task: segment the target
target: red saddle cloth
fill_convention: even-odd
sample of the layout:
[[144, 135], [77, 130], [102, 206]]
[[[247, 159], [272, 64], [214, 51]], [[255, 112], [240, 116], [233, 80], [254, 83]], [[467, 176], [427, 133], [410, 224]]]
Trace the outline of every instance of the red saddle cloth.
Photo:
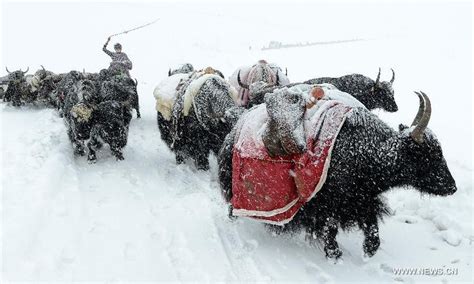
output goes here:
[[282, 225], [291, 221], [301, 207], [307, 202], [311, 200], [324, 184], [330, 164], [331, 154], [337, 136], [347, 116], [352, 109], [348, 106], [336, 101], [325, 101], [314, 110], [305, 115], [305, 129], [307, 144], [307, 151], [301, 154], [273, 158], [269, 156], [261, 138], [268, 118], [264, 103], [247, 113], [239, 122], [233, 153], [232, 191], [233, 195], [231, 202], [233, 208], [232, 215], [250, 217], [266, 223]]

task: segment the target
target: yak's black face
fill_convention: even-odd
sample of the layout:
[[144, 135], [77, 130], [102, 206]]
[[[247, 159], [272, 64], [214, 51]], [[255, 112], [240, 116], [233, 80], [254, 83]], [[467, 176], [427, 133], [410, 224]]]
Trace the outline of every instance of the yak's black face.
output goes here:
[[25, 73], [20, 70], [21, 71], [15, 71], [8, 74], [8, 77], [9, 81], [17, 83], [21, 82], [25, 80], [24, 74]]
[[394, 112], [398, 111], [398, 107], [395, 101], [394, 95], [394, 91], [391, 83], [389, 82], [384, 81], [377, 84], [373, 87], [373, 91], [371, 95], [372, 95], [379, 98], [377, 101], [381, 103], [378, 107], [383, 109], [389, 112]]
[[403, 171], [407, 171], [410, 178], [408, 185], [414, 186], [418, 191], [425, 193], [442, 196], [450, 195], [455, 193], [457, 189], [455, 181], [450, 172], [443, 154], [440, 143], [429, 129], [425, 130], [423, 142], [420, 143], [413, 140], [409, 134], [409, 130], [407, 126], [400, 125], [403, 137], [403, 141], [406, 151], [407, 164]]

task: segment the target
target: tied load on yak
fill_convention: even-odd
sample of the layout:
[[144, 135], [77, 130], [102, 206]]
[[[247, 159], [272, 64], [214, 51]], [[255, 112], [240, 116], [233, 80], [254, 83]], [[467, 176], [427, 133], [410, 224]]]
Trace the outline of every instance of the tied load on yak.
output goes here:
[[276, 90], [265, 95], [265, 103], [246, 112], [227, 136], [218, 156], [219, 179], [223, 196], [229, 204], [231, 216], [249, 217], [264, 222], [277, 232], [286, 233], [304, 230], [310, 242], [320, 241], [328, 258], [338, 259], [343, 254], [336, 240], [339, 228], [346, 230], [356, 226], [364, 232], [363, 250], [368, 257], [374, 255], [380, 246], [378, 222], [389, 210], [380, 194], [396, 187], [412, 187], [423, 193], [442, 196], [451, 195], [458, 189], [446, 163], [440, 144], [431, 130], [427, 128], [431, 114], [431, 102], [425, 93], [417, 93], [420, 100], [419, 110], [411, 126], [401, 125], [396, 132], [357, 101], [351, 101], [350, 96], [328, 85], [302, 85]]
[[169, 77], [164, 80], [155, 88], [154, 93], [156, 100], [157, 120], [162, 139], [174, 153], [178, 164], [183, 163], [187, 158], [191, 158], [199, 169], [209, 170], [209, 163], [208, 159], [210, 152], [217, 154], [225, 137], [230, 131], [244, 109], [237, 104], [237, 92], [223, 77], [221, 72], [210, 67], [195, 72], [190, 64], [187, 64], [177, 70], [169, 71]]
[[257, 63], [251, 66], [246, 66], [239, 68], [230, 76], [229, 81], [232, 86], [238, 91], [238, 104], [247, 108], [249, 108], [255, 105], [263, 103], [263, 96], [255, 96], [252, 91], [258, 86], [264, 85], [271, 87], [283, 86], [289, 84], [290, 82], [287, 76], [287, 72], [283, 73], [281, 68], [275, 64], [269, 63], [265, 60], [259, 60]]

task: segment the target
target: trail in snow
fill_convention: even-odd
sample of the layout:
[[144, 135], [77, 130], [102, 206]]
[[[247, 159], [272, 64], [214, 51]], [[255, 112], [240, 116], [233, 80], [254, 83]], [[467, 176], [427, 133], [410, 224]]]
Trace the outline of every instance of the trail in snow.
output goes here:
[[[391, 194], [391, 203], [396, 213], [381, 228], [382, 245], [377, 255], [368, 261], [362, 257], [362, 235], [358, 232], [340, 234], [339, 241], [345, 253], [343, 263], [334, 265], [326, 260], [320, 248], [311, 246], [301, 234], [277, 236], [266, 230], [262, 224], [244, 219], [232, 221], [227, 218], [227, 208], [220, 196], [217, 180], [217, 165], [214, 157], [210, 172], [197, 171], [191, 163], [176, 167], [173, 155], [160, 140], [153, 111], [145, 109], [142, 120], [133, 119], [130, 128], [129, 141], [124, 153], [125, 161], [117, 162], [106, 147], [99, 152], [97, 164], [88, 164], [85, 157], [74, 157], [66, 133], [63, 121], [54, 110], [16, 109], [2, 105], [3, 130], [10, 135], [3, 135], [3, 226], [4, 255], [8, 257], [3, 266], [4, 278], [14, 280], [107, 280], [174, 280], [277, 281], [316, 280], [321, 283], [353, 279], [396, 280], [391, 269], [410, 265], [456, 265], [466, 275], [470, 268], [470, 240], [463, 235], [464, 224], [452, 220], [452, 211], [461, 203], [434, 198], [422, 199], [408, 192]], [[439, 208], [445, 208], [446, 203], [453, 203], [441, 212], [435, 212]], [[461, 187], [460, 194], [467, 191]]]
[[[74, 157], [63, 121], [54, 110], [25, 107], [18, 109], [0, 104], [2, 144], [2, 280], [49, 281], [254, 281], [361, 282], [472, 281], [472, 163], [471, 118], [472, 46], [469, 35], [472, 16], [464, 5], [394, 3], [327, 5], [316, 3], [254, 3], [251, 9], [240, 3], [211, 7], [203, 3], [107, 4], [14, 3], [5, 3], [3, 41], [4, 63], [9, 66], [30, 66], [32, 71], [41, 64], [57, 73], [73, 69], [95, 71], [108, 65], [108, 58], [100, 51], [105, 35], [116, 29], [119, 22], [126, 27], [163, 15], [158, 24], [113, 40], [121, 42], [134, 64], [132, 75], [138, 79], [142, 119], [131, 122], [128, 144], [124, 150], [125, 161], [117, 162], [106, 147], [99, 152], [97, 164], [88, 164], [85, 157]], [[423, 90], [431, 97], [433, 112], [429, 126], [441, 141], [446, 159], [458, 186], [458, 192], [446, 198], [425, 196], [411, 190], [395, 189], [385, 195], [394, 213], [380, 225], [381, 247], [374, 257], [365, 260], [362, 255], [362, 234], [357, 231], [338, 234], [338, 241], [344, 254], [342, 263], [334, 264], [326, 260], [321, 249], [308, 243], [302, 234], [277, 236], [266, 230], [262, 224], [246, 219], [229, 220], [227, 207], [221, 198], [217, 181], [217, 165], [214, 157], [209, 172], [198, 171], [191, 163], [176, 166], [173, 155], [160, 140], [154, 108], [153, 88], [166, 76], [169, 67], [190, 61], [197, 69], [211, 66], [220, 70], [228, 77], [239, 66], [256, 63], [261, 58], [287, 68], [292, 83], [319, 77], [359, 73], [376, 78], [378, 67], [382, 67], [382, 80], [390, 76], [390, 67], [396, 71], [395, 96], [400, 110], [393, 114], [375, 112], [393, 127], [411, 122], [417, 110], [418, 100], [412, 90]], [[259, 50], [270, 41], [303, 42], [315, 37], [320, 41], [348, 38], [378, 38], [374, 40], [334, 45], [319, 45], [293, 49]], [[457, 268], [458, 275], [428, 276], [396, 275], [393, 270], [398, 268]], [[31, 33], [31, 26], [38, 22], [57, 29], [43, 29], [41, 33]], [[35, 52], [31, 52], [31, 42], [51, 43], [35, 46]], [[77, 40], [85, 30], [89, 31], [87, 39]], [[104, 10], [109, 11], [110, 19], [104, 22]], [[23, 24], [16, 24], [20, 14]]]

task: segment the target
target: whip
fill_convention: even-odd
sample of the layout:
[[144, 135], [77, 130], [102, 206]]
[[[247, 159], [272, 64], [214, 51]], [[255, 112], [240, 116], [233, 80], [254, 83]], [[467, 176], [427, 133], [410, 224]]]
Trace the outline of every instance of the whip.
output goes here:
[[155, 23], [159, 20], [161, 19], [159, 18], [157, 18], [157, 19], [153, 21], [148, 23], [131, 29], [121, 32], [114, 34], [108, 37], [110, 38], [118, 35], [125, 34], [126, 34], [133, 31], [146, 27]]

